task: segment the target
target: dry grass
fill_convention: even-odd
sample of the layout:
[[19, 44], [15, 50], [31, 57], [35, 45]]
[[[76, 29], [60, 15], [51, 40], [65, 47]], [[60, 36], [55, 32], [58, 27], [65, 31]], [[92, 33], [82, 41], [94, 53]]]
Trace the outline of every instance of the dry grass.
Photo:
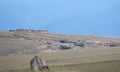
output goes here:
[[[112, 67], [112, 65], [118, 65], [115, 68], [118, 68], [119, 65], [120, 68], [120, 48], [84, 48], [86, 49], [74, 50], [64, 51], [60, 52], [46, 53], [40, 53], [36, 55], [38, 55], [46, 60], [49, 66], [54, 70], [54, 68], [59, 69], [59, 67], [62, 67], [63, 69], [63, 71], [59, 71], [62, 72], [67, 72], [67, 71], [64, 71], [64, 65], [66, 67], [68, 67], [68, 71], [70, 66], [70, 70], [71, 69], [71, 65], [76, 70], [76, 68], [81, 67], [81, 69], [85, 66], [86, 69], [87, 65], [89, 66], [93, 64], [93, 69], [97, 65], [98, 67], [94, 69], [100, 68], [99, 67], [99, 63], [101, 64], [100, 69], [104, 67], [104, 65], [107, 65], [106, 68], [108, 65], [108, 64], [112, 64], [111, 65], [109, 68], [110, 70]], [[4, 71], [8, 70], [8, 71], [10, 70], [25, 69], [29, 68], [29, 60], [35, 55], [31, 54], [28, 54], [30, 55], [23, 55], [7, 56], [0, 56], [0, 70], [6, 70]], [[79, 72], [78, 71], [74, 71], [73, 69], [73, 72]], [[90, 72], [94, 72], [96, 71], [92, 71]], [[118, 64], [116, 63], [117, 61], [118, 63]], [[92, 70], [91, 67], [90, 69]], [[57, 71], [52, 71], [55, 72]], [[105, 63], [109, 63], [107, 64]], [[70, 71], [72, 72], [72, 70]], [[80, 72], [81, 72], [83, 71], [80, 71]]]
[[[54, 66], [50, 66], [50, 71], [39, 71], [42, 72], [120, 72], [120, 68], [119, 70], [120, 64], [120, 60], [118, 61], [110, 61], [96, 62], [81, 64], [76, 64], [68, 65]], [[13, 70], [3, 71], [6, 72], [30, 72], [30, 69], [23, 69], [19, 70]]]
[[[45, 33], [33, 32], [35, 33], [23, 32], [18, 33], [10, 32], [1, 32], [0, 30], [0, 72], [29, 72], [29, 62], [31, 58], [35, 55], [39, 55], [41, 57], [45, 59], [50, 67], [51, 71], [49, 72], [120, 72], [120, 47], [112, 48], [86, 48], [74, 50], [62, 51], [58, 52], [46, 53], [41, 52], [37, 54], [35, 54], [38, 47], [43, 45], [44, 46], [46, 42], [53, 41], [55, 44], [56, 40], [65, 39], [67, 39], [72, 41], [83, 40], [92, 40], [106, 42], [110, 41], [115, 42], [120, 42], [120, 38], [106, 38], [102, 37], [88, 36], [62, 35], [57, 34]], [[21, 36], [13, 36], [16, 35], [16, 34]], [[41, 41], [36, 41], [39, 40]], [[21, 55], [16, 55], [19, 54]], [[20, 54], [21, 53], [23, 54]], [[8, 55], [10, 56], [7, 56]]]

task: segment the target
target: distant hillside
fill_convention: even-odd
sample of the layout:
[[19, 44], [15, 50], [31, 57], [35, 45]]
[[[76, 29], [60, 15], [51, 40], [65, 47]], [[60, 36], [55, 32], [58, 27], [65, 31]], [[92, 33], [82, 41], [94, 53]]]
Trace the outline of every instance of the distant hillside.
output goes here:
[[[120, 17], [120, 15], [116, 15], [117, 13], [118, 12], [119, 12], [117, 8], [115, 8], [115, 9], [107, 11], [108, 12], [104, 11], [106, 12], [99, 14], [101, 16], [96, 15], [82, 16], [74, 17], [62, 19], [50, 24], [44, 26], [43, 29], [46, 29], [52, 32], [57, 33], [72, 34], [80, 34], [87, 35], [91, 34], [101, 36], [103, 35], [108, 36], [120, 36], [120, 34], [118, 30], [119, 30], [119, 25], [117, 24], [120, 23], [119, 19], [118, 21], [119, 18], [114, 18], [114, 16], [118, 17], [118, 16]], [[112, 15], [111, 17], [112, 13], [114, 13], [113, 17]], [[109, 15], [109, 19], [108, 17]], [[116, 23], [117, 21], [118, 23]]]
[[99, 37], [91, 35], [89, 36], [76, 35], [60, 34], [55, 34], [51, 33], [46, 30], [29, 30], [23, 29], [19, 29], [17, 30], [1, 31], [0, 32], [0, 55], [6, 55], [23, 54], [28, 54], [42, 52], [54, 52], [64, 50], [78, 49], [85, 48], [89, 48], [96, 47], [94, 48], [107, 47], [115, 47], [120, 46], [120, 38], [115, 38]]

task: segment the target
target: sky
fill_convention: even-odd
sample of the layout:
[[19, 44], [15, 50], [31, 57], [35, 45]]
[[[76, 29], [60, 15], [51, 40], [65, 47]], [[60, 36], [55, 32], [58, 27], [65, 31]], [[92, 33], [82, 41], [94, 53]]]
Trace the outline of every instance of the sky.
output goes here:
[[71, 34], [86, 35], [92, 35], [105, 36], [120, 37], [120, 0], [0, 0], [0, 30], [19, 29], [32, 29], [43, 30], [47, 30], [53, 33]]

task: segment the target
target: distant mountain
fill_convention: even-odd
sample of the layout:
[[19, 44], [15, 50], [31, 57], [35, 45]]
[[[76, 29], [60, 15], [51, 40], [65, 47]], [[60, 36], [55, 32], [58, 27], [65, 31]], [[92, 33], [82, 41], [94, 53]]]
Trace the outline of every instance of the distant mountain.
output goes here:
[[117, 9], [119, 8], [114, 8], [100, 13], [98, 14], [85, 16], [81, 16], [69, 18], [60, 20], [55, 22], [56, 23], [49, 24], [43, 27], [43, 29], [46, 29], [52, 32], [57, 33], [73, 34], [80, 34], [89, 35], [89, 34], [105, 36], [120, 36], [119, 29], [120, 19], [119, 21], [120, 17], [120, 10]]

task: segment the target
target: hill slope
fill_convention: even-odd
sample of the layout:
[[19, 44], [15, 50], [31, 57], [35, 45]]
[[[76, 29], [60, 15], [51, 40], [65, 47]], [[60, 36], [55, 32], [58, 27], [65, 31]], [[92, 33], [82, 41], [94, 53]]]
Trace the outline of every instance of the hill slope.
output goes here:
[[49, 31], [43, 30], [28, 30], [21, 29], [17, 30], [3, 31], [0, 31], [0, 55], [6, 55], [23, 54], [27, 54], [43, 52], [51, 52], [64, 50], [75, 49], [86, 48], [97, 47], [95, 48], [104, 47], [113, 47], [120, 46], [120, 38], [111, 38], [103, 37], [89, 36], [72, 35], [64, 34], [54, 34], [47, 32]]

